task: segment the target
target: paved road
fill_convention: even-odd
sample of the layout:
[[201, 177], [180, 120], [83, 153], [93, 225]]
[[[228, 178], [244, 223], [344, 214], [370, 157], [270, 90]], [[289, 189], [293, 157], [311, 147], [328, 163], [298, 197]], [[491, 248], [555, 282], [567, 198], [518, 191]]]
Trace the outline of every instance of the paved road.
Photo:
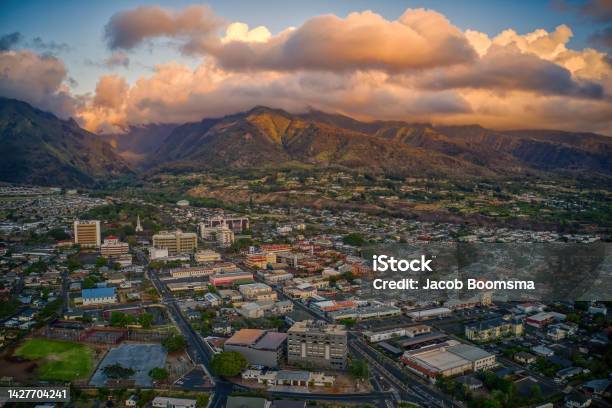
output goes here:
[[[420, 383], [417, 379], [412, 378], [399, 367], [390, 360], [376, 350], [367, 345], [359, 336], [354, 333], [349, 332], [349, 349], [352, 354], [366, 359], [370, 364], [374, 378], [383, 379], [393, 387], [395, 391], [395, 401], [392, 402], [396, 404], [398, 399], [405, 401], [410, 401], [428, 407], [459, 407], [461, 406], [441, 393]], [[299, 301], [288, 297], [278, 289], [275, 289], [278, 295], [279, 299], [292, 301], [295, 307], [304, 311], [314, 318], [326, 321], [330, 321], [327, 317], [314, 311]], [[380, 385], [374, 381], [372, 385], [380, 391]]]
[[[210, 361], [214, 353], [191, 326], [180, 311], [172, 295], [161, 281], [155, 272], [150, 272], [150, 280], [161, 295], [160, 303], [165, 304], [175, 323], [188, 342], [187, 351], [194, 363], [202, 365], [214, 383], [213, 395], [209, 405], [210, 408], [223, 408], [229, 395], [235, 391], [249, 391], [248, 387], [240, 386], [224, 379], [215, 376], [210, 368]], [[388, 408], [388, 402], [392, 397], [392, 393], [380, 390], [366, 394], [337, 395], [310, 393], [301, 393], [277, 391], [267, 391], [270, 396], [281, 398], [298, 398], [306, 400], [353, 401], [358, 401], [384, 408]]]

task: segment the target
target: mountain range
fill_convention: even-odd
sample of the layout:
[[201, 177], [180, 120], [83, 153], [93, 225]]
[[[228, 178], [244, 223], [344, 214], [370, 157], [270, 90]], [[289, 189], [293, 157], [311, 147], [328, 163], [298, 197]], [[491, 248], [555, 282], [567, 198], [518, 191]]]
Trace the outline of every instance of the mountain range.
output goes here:
[[95, 186], [98, 180], [106, 179], [132, 173], [130, 166], [114, 150], [109, 144], [98, 136], [83, 129], [73, 120], [62, 120], [50, 113], [39, 110], [24, 102], [0, 97], [0, 181], [22, 184], [76, 186]]
[[109, 135], [96, 135], [83, 130], [73, 120], [65, 121], [18, 101], [0, 98], [0, 153], [8, 159], [0, 165], [0, 180], [23, 183], [89, 185], [98, 179], [136, 172], [152, 172], [175, 167], [199, 170], [274, 167], [296, 163], [318, 166], [338, 166], [367, 171], [406, 176], [459, 175], [472, 176], [509, 176], [535, 174], [612, 176], [612, 138], [598, 134], [547, 130], [496, 131], [476, 125], [462, 126], [435, 126], [430, 124], [395, 121], [362, 122], [346, 116], [318, 111], [296, 114], [260, 106], [246, 112], [184, 124], [156, 124], [130, 127], [125, 134]]

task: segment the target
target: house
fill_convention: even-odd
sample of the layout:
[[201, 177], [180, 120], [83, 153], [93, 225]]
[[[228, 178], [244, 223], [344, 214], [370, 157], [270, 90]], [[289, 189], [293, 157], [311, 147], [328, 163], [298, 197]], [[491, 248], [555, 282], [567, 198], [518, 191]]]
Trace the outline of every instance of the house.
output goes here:
[[566, 408], [585, 408], [591, 405], [592, 399], [583, 394], [577, 392], [573, 392], [566, 396], [564, 402]]
[[605, 379], [597, 379], [586, 382], [582, 387], [587, 393], [591, 394], [600, 395], [604, 395], [609, 388], [612, 383], [610, 380], [603, 378]]
[[534, 363], [537, 359], [537, 357], [530, 353], [524, 352], [523, 351], [516, 353], [514, 356], [514, 360], [521, 363], [526, 364], [530, 364]]
[[559, 370], [555, 375], [555, 380], [558, 381], [563, 381], [576, 375], [582, 374], [583, 370], [581, 367], [569, 367]]
[[605, 316], [607, 315], [607, 308], [605, 305], [601, 304], [592, 304], [588, 309], [588, 313], [592, 315], [601, 314]]
[[226, 319], [215, 319], [212, 324], [212, 331], [214, 334], [227, 335], [231, 334], [232, 332], [232, 327], [230, 322]]
[[138, 397], [136, 395], [132, 394], [130, 397], [125, 400], [125, 406], [128, 407], [134, 407], [136, 406], [138, 401]]
[[205, 301], [213, 307], [218, 306], [222, 303], [222, 302], [221, 298], [217, 295], [209, 292], [204, 295], [204, 297]]
[[554, 355], [554, 351], [544, 346], [540, 345], [539, 345], [532, 348], [532, 351], [536, 354], [540, 356], [546, 357], [550, 357]]
[[153, 399], [152, 404], [153, 408], [196, 408], [196, 400], [190, 399], [163, 397], [158, 396]]
[[456, 379], [457, 382], [464, 385], [465, 386], [471, 391], [479, 389], [483, 387], [483, 382], [474, 376], [472, 375], [464, 375], [457, 378]]

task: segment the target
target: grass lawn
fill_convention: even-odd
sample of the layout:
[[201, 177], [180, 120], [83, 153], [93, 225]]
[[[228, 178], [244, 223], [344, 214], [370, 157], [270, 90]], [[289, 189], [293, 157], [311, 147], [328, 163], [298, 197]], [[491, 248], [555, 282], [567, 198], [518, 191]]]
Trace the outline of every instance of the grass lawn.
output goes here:
[[37, 373], [40, 380], [48, 380], [71, 381], [88, 377], [93, 369], [93, 362], [94, 351], [90, 347], [76, 343], [55, 340], [41, 339], [29, 339], [15, 351], [14, 355], [30, 360], [40, 360]]

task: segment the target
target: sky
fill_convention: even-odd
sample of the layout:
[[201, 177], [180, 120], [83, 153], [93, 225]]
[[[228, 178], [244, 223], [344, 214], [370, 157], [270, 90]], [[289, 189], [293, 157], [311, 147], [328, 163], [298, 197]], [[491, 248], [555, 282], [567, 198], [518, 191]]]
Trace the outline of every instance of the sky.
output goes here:
[[4, 1], [0, 5], [0, 96], [20, 99], [65, 118], [72, 117], [93, 132], [123, 132], [129, 125], [194, 121], [244, 110], [256, 105], [267, 105], [298, 112], [311, 108], [346, 114], [363, 120], [392, 119], [449, 124], [477, 123], [494, 128], [551, 128], [612, 134], [612, 0], [478, 1], [474, 0], [386, 1], [184, 1]]

